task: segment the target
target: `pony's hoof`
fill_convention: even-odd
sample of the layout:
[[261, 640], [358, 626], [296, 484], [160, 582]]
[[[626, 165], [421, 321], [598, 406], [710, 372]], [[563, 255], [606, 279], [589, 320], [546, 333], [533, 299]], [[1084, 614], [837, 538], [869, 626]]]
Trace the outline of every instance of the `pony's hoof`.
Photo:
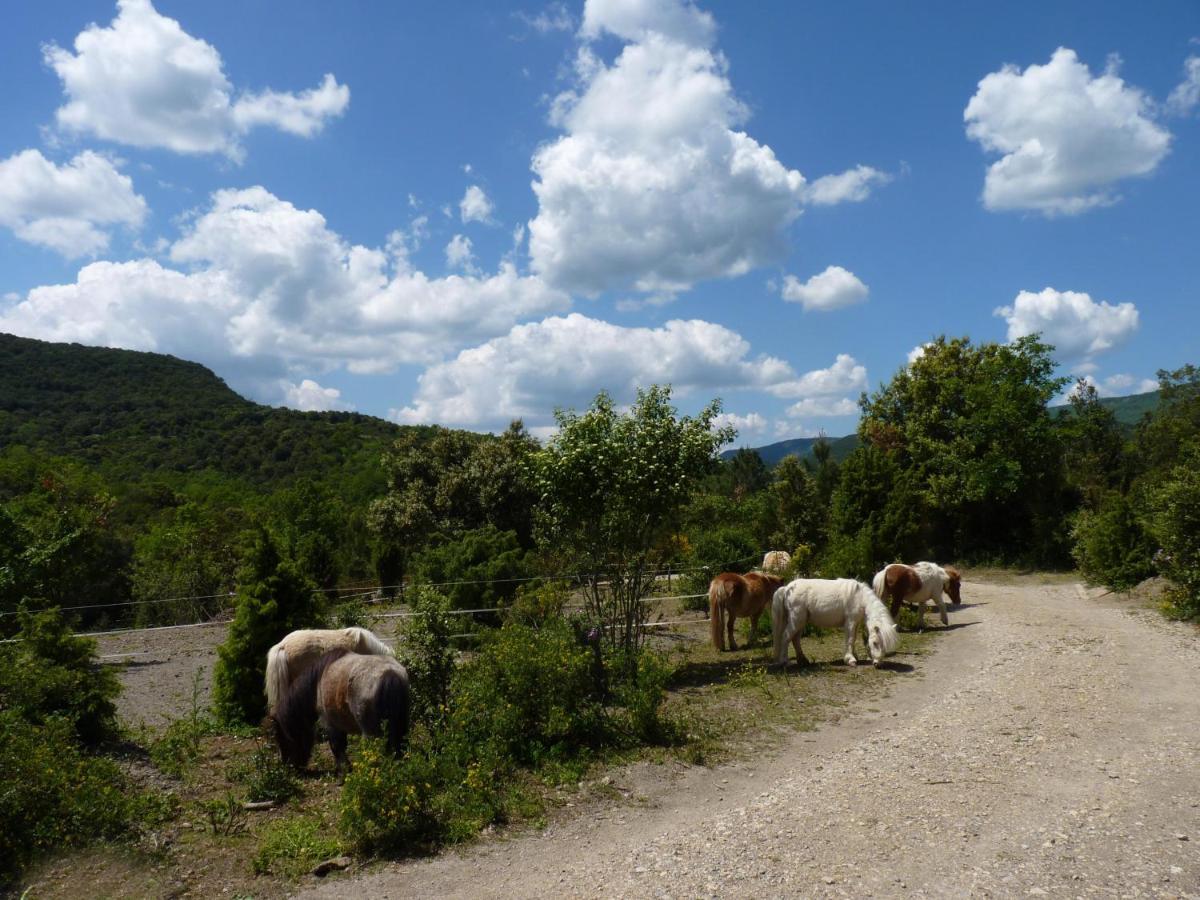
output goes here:
[[857, 659], [852, 656], [847, 656], [844, 661], [847, 665], [852, 667], [857, 665]]

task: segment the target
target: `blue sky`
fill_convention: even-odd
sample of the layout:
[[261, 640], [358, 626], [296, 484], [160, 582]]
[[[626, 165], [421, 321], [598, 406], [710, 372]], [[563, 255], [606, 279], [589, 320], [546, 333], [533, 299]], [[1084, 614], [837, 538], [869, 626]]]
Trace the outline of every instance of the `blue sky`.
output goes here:
[[1195, 361], [1200, 255], [1200, 5], [1161, 1], [1150, 16], [1131, 3], [756, 3], [612, 0], [547, 5], [342, 3], [255, 3], [83, 0], [22, 5], [0, 33], [0, 80], [8, 88], [0, 134], [0, 330], [46, 339], [164, 352], [202, 362], [253, 400], [305, 409], [350, 409], [394, 419], [494, 431], [516, 415], [544, 434], [556, 405], [581, 407], [602, 388], [627, 403], [637, 385], [670, 381], [685, 412], [720, 396], [743, 445], [855, 428], [857, 395], [884, 382], [936, 333], [1002, 341], [1036, 329], [1057, 345], [1063, 373], [1089, 376], [1108, 395], [1143, 391], [1156, 370]]

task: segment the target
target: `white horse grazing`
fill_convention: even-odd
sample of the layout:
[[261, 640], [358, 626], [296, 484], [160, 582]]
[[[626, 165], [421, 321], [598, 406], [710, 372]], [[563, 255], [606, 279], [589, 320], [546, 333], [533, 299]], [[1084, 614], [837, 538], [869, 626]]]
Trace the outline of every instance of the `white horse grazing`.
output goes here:
[[898, 646], [898, 635], [895, 624], [884, 605], [867, 584], [851, 579], [795, 579], [775, 592], [772, 602], [772, 621], [776, 664], [786, 667], [788, 660], [788, 641], [793, 643], [799, 664], [808, 663], [799, 643], [806, 624], [822, 627], [844, 626], [846, 637], [845, 663], [852, 666], [858, 664], [853, 652], [855, 636], [860, 625], [864, 627], [868, 649], [874, 665], [878, 666], [884, 657], [893, 654]]
[[886, 601], [890, 597], [890, 612], [893, 618], [897, 617], [901, 604], [915, 604], [919, 618], [918, 629], [923, 631], [926, 601], [933, 600], [938, 606], [942, 625], [949, 625], [943, 593], [949, 594], [955, 606], [961, 605], [961, 577], [958, 571], [952, 567], [943, 568], [934, 563], [923, 561], [911, 566], [897, 563], [888, 565], [874, 576], [872, 587], [876, 594]]
[[764, 556], [761, 567], [762, 571], [769, 574], [780, 574], [784, 572], [791, 563], [791, 556], [787, 551], [777, 550], [767, 552]]
[[333, 630], [298, 630], [290, 633], [268, 651], [265, 684], [268, 712], [272, 712], [291, 683], [329, 651], [339, 649], [358, 654], [394, 657], [393, 651], [369, 630], [357, 626]]

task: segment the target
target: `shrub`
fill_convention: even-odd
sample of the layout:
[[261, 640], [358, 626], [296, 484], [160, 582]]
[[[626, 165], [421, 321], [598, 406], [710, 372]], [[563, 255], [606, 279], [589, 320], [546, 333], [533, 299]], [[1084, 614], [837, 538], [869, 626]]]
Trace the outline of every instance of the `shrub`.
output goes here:
[[415, 581], [436, 585], [449, 600], [452, 610], [490, 609], [513, 597], [522, 579], [529, 575], [525, 551], [521, 548], [515, 531], [501, 531], [490, 524], [420, 553], [413, 562], [412, 573]]
[[74, 728], [66, 718], [50, 718], [36, 726], [12, 710], [0, 711], [0, 769], [4, 774], [4, 786], [0, 793], [0, 881], [38, 855], [98, 839], [115, 839], [127, 833], [134, 823], [157, 819], [162, 810], [150, 796], [131, 790], [115, 763], [106, 758], [87, 754], [76, 746]]
[[620, 686], [617, 693], [618, 702], [622, 708], [623, 729], [638, 742], [646, 744], [670, 744], [678, 741], [679, 735], [676, 724], [662, 715], [666, 687], [673, 673], [673, 669], [662, 655], [651, 651], [645, 651], [640, 655], [635, 676]]
[[400, 647], [400, 655], [410, 677], [415, 718], [437, 728], [444, 719], [448, 708], [451, 680], [455, 666], [455, 655], [450, 642], [453, 631], [453, 617], [449, 615], [449, 602], [445, 596], [429, 588], [417, 587], [408, 594], [412, 617], [406, 620]]
[[191, 705], [188, 714], [171, 722], [160, 737], [151, 742], [149, 750], [152, 759], [160, 770], [179, 777], [191, 768], [191, 764], [200, 756], [201, 738], [215, 731], [215, 725], [200, 701], [204, 669], [199, 668], [193, 678]]
[[562, 581], [539, 584], [526, 584], [519, 587], [510, 605], [504, 609], [505, 621], [537, 628], [558, 620], [570, 598], [570, 588]]
[[[692, 573], [682, 581], [686, 594], [703, 594], [707, 592], [711, 579], [720, 573], [729, 571], [741, 573], [749, 571], [759, 559], [759, 544], [750, 528], [736, 526], [725, 526], [695, 533], [690, 538], [691, 554], [687, 564]], [[706, 597], [694, 597], [682, 602], [686, 609], [708, 611], [708, 601]]]
[[0, 708], [13, 711], [26, 722], [39, 726], [51, 718], [65, 719], [83, 744], [91, 745], [116, 736], [117, 727], [114, 701], [120, 690], [116, 674], [111, 669], [97, 666], [94, 659], [95, 640], [74, 636], [60, 612], [55, 609], [32, 614], [24, 611], [20, 614], [19, 642], [0, 647]]
[[225, 724], [254, 724], [265, 715], [264, 679], [267, 650], [294, 629], [320, 626], [321, 620], [318, 598], [313, 585], [290, 563], [281, 561], [273, 542], [265, 531], [260, 531], [243, 573], [237, 599], [235, 616], [226, 641], [218, 649], [219, 658], [214, 671], [214, 707], [219, 720]]
[[608, 735], [608, 726], [595, 675], [592, 651], [580, 642], [568, 624], [560, 620], [536, 629], [513, 622], [486, 636], [477, 656], [461, 668], [454, 681], [450, 732], [471, 747], [490, 747], [505, 760], [535, 765], [544, 760], [568, 755], [583, 748], [599, 746]]
[[1154, 573], [1150, 539], [1136, 518], [1133, 507], [1128, 497], [1115, 491], [1104, 495], [1096, 511], [1081, 510], [1076, 517], [1072, 532], [1073, 543], [1072, 553], [1081, 571], [1088, 580], [1116, 590], [1129, 589]]
[[1162, 573], [1177, 585], [1179, 590], [1173, 599], [1174, 613], [1184, 618], [1200, 617], [1200, 446], [1195, 446], [1183, 456], [1183, 462], [1172, 469], [1169, 475], [1150, 495], [1150, 527], [1161, 548], [1154, 559]]
[[234, 767], [230, 774], [232, 780], [246, 787], [246, 799], [252, 802], [266, 801], [283, 802], [300, 794], [300, 784], [289, 765], [283, 762], [277, 749], [270, 743], [260, 741], [249, 761]]

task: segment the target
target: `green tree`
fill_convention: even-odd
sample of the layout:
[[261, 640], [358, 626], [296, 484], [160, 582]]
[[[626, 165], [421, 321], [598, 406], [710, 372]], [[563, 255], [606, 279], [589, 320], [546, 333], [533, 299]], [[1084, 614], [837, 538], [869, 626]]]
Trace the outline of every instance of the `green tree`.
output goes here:
[[801, 544], [816, 545], [820, 538], [821, 525], [824, 518], [815, 480], [797, 456], [790, 454], [781, 460], [774, 470], [774, 480], [770, 487], [774, 502], [775, 528], [770, 538], [770, 547], [791, 550]]
[[647, 571], [658, 562], [657, 555], [694, 489], [715, 468], [717, 450], [732, 439], [732, 429], [714, 426], [721, 405], [716, 400], [695, 417], [678, 416], [670, 401], [670, 387], [656, 386], [640, 391], [629, 414], [618, 413], [611, 396], [601, 393], [585, 413], [557, 411], [558, 433], [532, 458], [539, 496], [536, 523], [539, 544], [583, 577], [589, 613], [603, 628], [607, 642], [627, 655], [626, 666], [634, 665], [645, 634], [646, 604], [641, 602], [648, 587]]
[[845, 576], [867, 579], [884, 564], [903, 559], [913, 560], [921, 555], [923, 514], [920, 493], [914, 488], [912, 473], [902, 470], [895, 454], [865, 443], [850, 454], [841, 467], [841, 478], [833, 494], [830, 515], [830, 538], [824, 570], [831, 576]]
[[322, 589], [331, 589], [337, 586], [339, 575], [339, 545], [347, 512], [330, 488], [311, 479], [304, 479], [291, 487], [275, 494], [267, 504], [269, 527], [284, 557], [293, 560], [301, 572]]
[[763, 490], [771, 483], [771, 474], [759, 453], [755, 449], [739, 448], [727, 464], [732, 477], [734, 498], [739, 499]]
[[1124, 451], [1125, 441], [1114, 413], [1101, 404], [1096, 388], [1081, 378], [1069, 398], [1069, 412], [1058, 420], [1066, 479], [1079, 492], [1082, 502], [1089, 509], [1097, 511], [1108, 492], [1126, 487], [1128, 468]]
[[888, 454], [910, 478], [922, 509], [922, 531], [929, 535], [928, 551], [943, 559], [967, 555], [1056, 562], [1067, 552], [1059, 534], [1064, 504], [1059, 436], [1046, 406], [1068, 380], [1055, 376], [1050, 347], [1031, 335], [1007, 344], [987, 343], [975, 346], [967, 339], [936, 338], [921, 357], [899, 371], [888, 384], [860, 401], [864, 413], [858, 430], [863, 441]]
[[1185, 618], [1200, 617], [1200, 441], [1187, 446], [1181, 455], [1181, 459], [1151, 491], [1149, 497], [1149, 526], [1161, 549], [1154, 558], [1160, 569], [1180, 589], [1175, 601], [1176, 611]]
[[267, 651], [288, 633], [299, 628], [321, 627], [321, 608], [315, 586], [299, 572], [294, 563], [282, 559], [269, 533], [260, 529], [240, 577], [235, 616], [226, 640], [218, 649], [218, 660], [214, 669], [214, 709], [219, 719], [227, 724], [254, 724], [265, 714], [264, 677]]
[[520, 583], [529, 575], [526, 554], [513, 531], [499, 531], [495, 526], [489, 525], [467, 532], [460, 537], [423, 551], [414, 558], [412, 569], [414, 581], [435, 586], [450, 599], [451, 608], [458, 610], [494, 608], [500, 603], [513, 597]]

